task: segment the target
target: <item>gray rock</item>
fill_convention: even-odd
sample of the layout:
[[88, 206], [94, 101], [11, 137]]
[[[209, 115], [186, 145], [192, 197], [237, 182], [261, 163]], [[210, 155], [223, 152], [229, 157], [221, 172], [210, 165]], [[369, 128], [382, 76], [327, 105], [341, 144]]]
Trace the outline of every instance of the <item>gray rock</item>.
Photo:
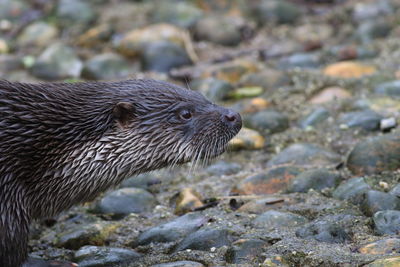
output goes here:
[[279, 228], [282, 227], [295, 227], [304, 224], [308, 222], [307, 218], [304, 217], [299, 215], [288, 212], [283, 212], [272, 210], [270, 210], [263, 213], [256, 218], [253, 222], [254, 225], [259, 228], [265, 228], [266, 230]]
[[400, 211], [398, 210], [387, 210], [383, 211], [379, 211], [374, 214], [373, 219], [375, 227], [375, 232], [376, 230], [377, 234], [382, 235], [387, 234], [396, 235], [400, 234]]
[[188, 234], [195, 231], [207, 222], [208, 219], [202, 215], [198, 213], [188, 213], [173, 220], [164, 224], [151, 228], [139, 235], [135, 245], [144, 245], [148, 244], [152, 242], [158, 242], [162, 243], [167, 242], [172, 242], [184, 237]]
[[42, 79], [49, 80], [59, 80], [69, 78], [77, 78], [80, 76], [83, 65], [81, 61], [76, 55], [73, 49], [60, 43], [55, 43], [45, 49], [34, 64], [31, 69], [31, 73], [35, 76]]
[[358, 178], [352, 178], [348, 180], [343, 182], [336, 188], [332, 194], [334, 198], [343, 200], [347, 200], [355, 204], [359, 204], [362, 202], [364, 193], [368, 191], [371, 187], [365, 182], [364, 178], [360, 177], [356, 177]]
[[26, 1], [18, 0], [4, 0], [0, 1], [0, 20], [7, 20], [16, 21], [20, 19], [22, 13], [23, 13], [28, 10], [29, 7]]
[[394, 10], [392, 5], [389, 1], [385, 0], [381, 0], [379, 1], [364, 2], [360, 2], [354, 5], [353, 13], [352, 15], [354, 20], [358, 22], [366, 20], [373, 20], [376, 18], [380, 18], [394, 13]]
[[121, 187], [128, 187], [141, 188], [147, 190], [153, 185], [162, 183], [160, 177], [157, 177], [151, 173], [145, 173], [124, 180], [121, 184]]
[[377, 20], [369, 20], [361, 23], [358, 28], [356, 32], [356, 37], [361, 41], [366, 44], [377, 38], [383, 38], [389, 35], [390, 31], [392, 30], [392, 26], [387, 22], [385, 20], [379, 19]]
[[144, 49], [142, 57], [142, 62], [144, 70], [149, 71], [163, 72], [167, 72], [174, 68], [192, 64], [192, 63], [184, 48], [181, 47], [174, 43], [167, 41], [156, 41], [148, 44]]
[[240, 171], [241, 169], [241, 165], [237, 163], [231, 162], [218, 161], [218, 162], [213, 164], [208, 167], [207, 168], [206, 170], [209, 174], [214, 175], [220, 176], [225, 175], [231, 175], [236, 173]]
[[336, 165], [341, 162], [341, 157], [337, 154], [313, 144], [305, 143], [296, 143], [298, 144], [293, 144], [286, 148], [278, 154], [273, 157], [267, 164], [267, 167], [277, 166], [275, 165], [289, 164], [305, 166], [317, 166], [319, 167]]
[[313, 127], [326, 120], [330, 115], [329, 111], [325, 108], [321, 107], [317, 107], [308, 114], [305, 117], [300, 120], [299, 124], [302, 129], [304, 129], [308, 127]]
[[260, 71], [248, 73], [242, 76], [238, 82], [240, 87], [257, 87], [257, 86], [261, 87], [265, 90], [273, 90], [279, 87], [288, 83], [289, 79], [285, 72], [270, 68], [268, 69], [264, 69]]
[[89, 79], [100, 80], [107, 80], [125, 78], [135, 72], [134, 64], [131, 64], [121, 56], [117, 54], [113, 53], [106, 53], [104, 54], [96, 55], [85, 63], [83, 71], [82, 76]]
[[299, 53], [286, 57], [282, 58], [278, 63], [278, 67], [283, 70], [288, 70], [296, 68], [302, 68], [309, 69], [318, 68], [321, 64], [321, 60], [319, 54], [313, 53]]
[[377, 94], [385, 95], [393, 97], [400, 97], [400, 80], [396, 80], [388, 82], [387, 82], [380, 84], [375, 87], [374, 92]]
[[261, 131], [269, 133], [274, 133], [281, 132], [285, 130], [289, 127], [289, 121], [288, 117], [284, 114], [280, 112], [273, 110], [264, 110], [253, 114], [247, 117], [245, 121], [248, 127]]
[[194, 28], [194, 34], [198, 40], [203, 40], [208, 41], [222, 45], [231, 46], [235, 46], [240, 43], [242, 38], [239, 25], [237, 25], [237, 19], [233, 17], [221, 16], [209, 16], [202, 19], [197, 22]]
[[371, 216], [378, 211], [389, 210], [400, 210], [400, 199], [393, 195], [387, 193], [374, 190], [370, 190], [366, 192], [364, 200], [361, 204], [361, 209], [365, 215], [370, 216]]
[[228, 82], [211, 77], [204, 79], [195, 80], [191, 82], [190, 87], [195, 90], [199, 91], [212, 101], [221, 101], [226, 100], [228, 99], [230, 94], [234, 89], [234, 87], [229, 83]]
[[38, 21], [40, 22], [35, 22], [26, 27], [22, 33], [18, 36], [17, 42], [18, 46], [32, 46], [30, 45], [41, 47], [48, 45], [51, 41], [55, 39], [58, 34], [58, 30], [56, 27], [44, 22]]
[[63, 22], [65, 26], [71, 23], [74, 24], [78, 23], [87, 24], [92, 21], [95, 17], [95, 13], [93, 8], [90, 4], [90, 1], [76, 0], [60, 0], [56, 11], [58, 18]]
[[204, 267], [204, 265], [198, 262], [190, 261], [175, 261], [177, 262], [160, 263], [162, 264], [151, 265], [150, 267]]
[[339, 118], [339, 123], [347, 125], [350, 128], [359, 127], [369, 131], [378, 130], [380, 129], [380, 122], [383, 118], [383, 116], [372, 110], [366, 110], [350, 112], [342, 114]]
[[145, 190], [138, 188], [123, 188], [108, 193], [101, 199], [97, 205], [96, 210], [101, 213], [110, 213], [115, 215], [120, 216], [126, 215], [132, 213], [139, 213], [151, 211], [156, 204], [156, 200], [154, 196]]
[[289, 192], [307, 192], [310, 188], [315, 190], [320, 191], [326, 188], [330, 188], [335, 187], [339, 184], [342, 179], [338, 173], [331, 172], [325, 169], [320, 169], [316, 170], [311, 170], [303, 172], [294, 179], [292, 181], [288, 189]]
[[76, 251], [74, 257], [80, 267], [102, 267], [115, 266], [123, 263], [134, 262], [138, 260], [142, 256], [134, 250], [114, 247], [85, 246]]
[[262, 0], [259, 4], [255, 6], [253, 10], [253, 14], [258, 22], [258, 23], [262, 25], [270, 23], [289, 23], [291, 24], [296, 22], [299, 18], [302, 12], [300, 6], [291, 3], [291, 2], [284, 0]]
[[228, 263], [239, 264], [245, 264], [250, 262], [253, 263], [262, 263], [263, 261], [261, 255], [265, 247], [267, 247], [268, 243], [264, 241], [257, 239], [251, 239], [240, 242], [233, 247], [228, 250], [225, 257]]
[[232, 238], [229, 234], [228, 230], [224, 229], [218, 229], [204, 228], [206, 229], [201, 229], [194, 232], [185, 237], [176, 247], [175, 251], [180, 251], [188, 249], [208, 251], [212, 248], [218, 248], [224, 246], [229, 246], [231, 242]]
[[391, 189], [389, 193], [398, 197], [399, 199], [400, 197], [400, 183], [398, 184]]

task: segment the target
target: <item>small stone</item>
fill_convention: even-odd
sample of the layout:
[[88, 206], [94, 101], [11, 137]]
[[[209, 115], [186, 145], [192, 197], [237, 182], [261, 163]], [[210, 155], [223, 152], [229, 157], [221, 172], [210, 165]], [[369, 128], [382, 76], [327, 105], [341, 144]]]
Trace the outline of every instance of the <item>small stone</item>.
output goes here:
[[204, 228], [206, 229], [201, 229], [194, 232], [185, 237], [176, 247], [175, 251], [180, 251], [188, 249], [196, 250], [209, 251], [213, 247], [218, 248], [224, 246], [229, 246], [231, 242], [232, 237], [230, 237], [228, 230], [224, 229], [220, 229]]
[[177, 197], [176, 202], [175, 214], [180, 215], [184, 214], [204, 205], [201, 195], [192, 188], [184, 188], [179, 192]]
[[257, 263], [261, 263], [262, 261], [260, 255], [267, 246], [268, 248], [268, 243], [259, 239], [241, 239], [234, 242], [233, 246], [227, 252], [225, 256], [227, 262], [234, 264], [247, 264], [248, 262]]
[[379, 130], [380, 126], [380, 123], [383, 118], [383, 116], [376, 112], [372, 110], [368, 110], [357, 111], [345, 113], [340, 115], [339, 119], [339, 123], [346, 125], [349, 128], [359, 127], [369, 131], [378, 130]]
[[358, 251], [359, 252], [363, 254], [381, 255], [385, 254], [398, 253], [400, 252], [400, 239], [396, 238], [387, 238], [385, 239], [379, 240], [365, 245], [359, 248]]
[[228, 46], [235, 46], [240, 43], [242, 38], [241, 34], [240, 23], [236, 17], [223, 16], [219, 15], [220, 16], [208, 16], [198, 20], [194, 28], [194, 34], [198, 40], [202, 40], [209, 41], [218, 44]]
[[400, 80], [396, 80], [392, 81], [383, 83], [380, 84], [375, 87], [374, 91], [376, 94], [385, 95], [393, 97], [400, 97]]
[[240, 87], [261, 87], [265, 91], [270, 90], [274, 90], [280, 86], [288, 82], [288, 76], [283, 72], [275, 69], [269, 68], [271, 69], [263, 69], [254, 73], [249, 73], [242, 76], [238, 83]]
[[361, 205], [361, 209], [366, 216], [371, 216], [378, 211], [387, 210], [400, 210], [400, 199], [393, 195], [387, 193], [374, 190], [370, 190], [366, 192], [364, 200], [362, 204]]
[[309, 191], [307, 190], [313, 189], [317, 191], [322, 191], [323, 189], [335, 187], [341, 182], [342, 178], [338, 173], [334, 173], [329, 171], [325, 169], [318, 169], [316, 170], [311, 170], [303, 172], [297, 176], [292, 180], [290, 186], [289, 184], [288, 192], [301, 192], [305, 193]]
[[400, 168], [400, 148], [399, 144], [400, 138], [399, 134], [389, 134], [370, 138], [369, 138], [358, 143], [353, 149], [349, 155], [347, 161], [347, 168], [353, 173], [357, 175], [366, 175], [380, 173], [383, 171], [392, 171]]
[[85, 47], [94, 47], [97, 45], [101, 45], [105, 42], [106, 42], [111, 38], [113, 31], [112, 27], [108, 24], [101, 24], [91, 28], [78, 37], [77, 42], [78, 45]]
[[99, 267], [116, 266], [124, 263], [133, 262], [137, 261], [142, 255], [133, 250], [129, 249], [113, 247], [84, 246], [75, 252], [74, 258], [78, 263], [80, 267]]
[[396, 197], [400, 198], [400, 183], [398, 184], [391, 189], [389, 193], [396, 196]]
[[29, 10], [29, 2], [28, 2], [21, 0], [4, 0], [0, 1], [0, 21], [2, 20], [7, 21], [5, 20], [17, 21], [21, 19], [21, 15], [28, 10]]
[[355, 34], [358, 39], [365, 44], [371, 43], [370, 42], [374, 39], [379, 38], [383, 38], [389, 35], [390, 31], [392, 30], [392, 26], [383, 19], [375, 19], [377, 20], [366, 21], [362, 22], [358, 27]]
[[265, 99], [261, 97], [254, 97], [256, 98], [249, 99], [245, 99], [236, 103], [236, 104], [232, 106], [232, 108], [242, 114], [250, 113], [254, 113], [259, 111], [264, 110], [270, 106], [270, 103]]
[[263, 25], [271, 23], [290, 24], [295, 23], [299, 18], [301, 14], [301, 8], [297, 5], [285, 0], [263, 0], [259, 4], [255, 6], [253, 12], [255, 17], [259, 24]]
[[205, 224], [209, 220], [201, 214], [195, 213], [188, 213], [173, 220], [164, 224], [151, 228], [140, 234], [136, 242], [136, 245], [146, 245], [152, 242], [157, 242], [161, 243], [168, 242], [172, 242], [184, 237], [190, 233], [195, 231]]
[[31, 46], [44, 47], [46, 46], [57, 37], [58, 33], [58, 29], [54, 26], [51, 25], [44, 22], [34, 22], [25, 28], [23, 32], [19, 36], [17, 40], [17, 45], [24, 47]]
[[380, 130], [383, 131], [387, 131], [396, 127], [397, 125], [396, 119], [393, 117], [389, 117], [391, 118], [382, 119], [380, 122]]
[[379, 211], [374, 214], [373, 219], [376, 233], [380, 235], [388, 234], [392, 235], [396, 235], [400, 234], [400, 211], [398, 210], [386, 210], [382, 211]]
[[116, 227], [112, 225], [106, 225], [99, 223], [90, 223], [92, 224], [80, 225], [75, 225], [69, 229], [61, 233], [57, 234], [55, 245], [59, 247], [76, 250], [85, 245], [104, 245], [106, 240], [111, 233], [115, 231]]
[[166, 41], [159, 41], [150, 43], [143, 49], [142, 59], [143, 69], [147, 71], [168, 72], [172, 69], [187, 65], [193, 64], [189, 56], [186, 52], [184, 48], [172, 42]]
[[328, 51], [332, 56], [336, 57], [338, 61], [345, 61], [359, 59], [364, 59], [373, 58], [377, 56], [378, 52], [377, 50], [370, 47], [371, 46], [347, 45], [341, 45], [339, 46], [335, 46], [330, 48]]
[[239, 99], [251, 97], [255, 97], [261, 95], [263, 92], [263, 88], [261, 87], [257, 87], [243, 87], [235, 89], [229, 94], [230, 98], [235, 99]]
[[196, 80], [192, 82], [190, 87], [195, 90], [199, 91], [212, 101], [223, 101], [229, 99], [229, 94], [233, 91], [234, 87], [229, 83], [228, 82], [211, 77], [208, 78]]
[[395, 267], [400, 266], [400, 256], [394, 256], [396, 257], [392, 257], [381, 259], [376, 260], [366, 265], [363, 266], [366, 267]]
[[309, 69], [318, 68], [321, 64], [321, 60], [319, 54], [311, 53], [297, 53], [290, 56], [282, 58], [279, 62], [278, 65], [279, 69], [286, 70], [288, 70], [296, 68], [302, 68]]
[[306, 129], [309, 127], [313, 127], [324, 121], [328, 118], [329, 118], [330, 114], [328, 110], [322, 107], [317, 107], [308, 114], [303, 118], [300, 120], [299, 125], [302, 129]]
[[23, 64], [22, 63], [22, 59], [19, 57], [15, 55], [7, 54], [1, 54], [0, 52], [0, 73], [5, 73], [9, 72], [22, 68]]
[[0, 55], [3, 54], [5, 54], [9, 52], [9, 47], [6, 41], [2, 39], [0, 39]]
[[313, 144], [305, 143], [296, 143], [298, 144], [293, 144], [286, 148], [278, 154], [273, 157], [267, 164], [267, 167], [270, 167], [278, 165], [287, 164], [297, 165], [304, 166], [316, 166], [320, 167], [327, 166], [335, 166], [341, 162], [341, 157], [337, 154]]
[[126, 179], [121, 183], [121, 187], [128, 187], [141, 188], [147, 190], [153, 186], [154, 185], [159, 184], [162, 182], [160, 177], [158, 177], [151, 173], [145, 173]]
[[359, 204], [363, 201], [364, 195], [364, 193], [368, 191], [371, 187], [365, 182], [364, 178], [360, 177], [356, 177], [358, 178], [352, 178], [343, 182], [333, 191], [332, 196], [337, 199], [343, 200], [347, 200], [355, 204]]
[[240, 132], [228, 143], [228, 147], [232, 150], [242, 150], [240, 149], [249, 150], [256, 150], [260, 149], [264, 147], [265, 139], [262, 135], [260, 135], [257, 131], [246, 128], [242, 128]]
[[82, 76], [88, 79], [101, 80], [108, 80], [125, 78], [129, 76], [133, 72], [134, 68], [124, 58], [117, 54], [113, 53], [103, 53], [95, 56], [86, 62], [82, 74]]
[[190, 261], [174, 261], [176, 262], [161, 263], [161, 264], [152, 265], [149, 267], [205, 267], [204, 265], [198, 262]]
[[265, 229], [266, 231], [270, 230], [283, 227], [295, 227], [307, 223], [308, 219], [302, 216], [288, 212], [282, 212], [273, 210], [269, 210], [260, 215], [256, 217], [253, 223], [256, 227]]
[[358, 22], [360, 21], [369, 20], [373, 20], [376, 18], [384, 17], [393, 14], [394, 11], [392, 6], [390, 2], [386, 0], [379, 0], [381, 1], [362, 2], [356, 3], [354, 6], [353, 13], [352, 15], [354, 20]]
[[284, 131], [289, 127], [289, 120], [287, 116], [280, 112], [273, 110], [263, 110], [265, 111], [260, 111], [254, 114], [247, 118], [246, 122], [248, 127], [267, 133], [271, 134]]
[[328, 24], [323, 23], [313, 24], [309, 23], [311, 24], [306, 24], [295, 27], [294, 32], [295, 39], [303, 43], [309, 43], [314, 42], [314, 43], [318, 42], [322, 42], [327, 39], [331, 38], [334, 33], [334, 30], [332, 26]]
[[89, 2], [80, 0], [60, 0], [58, 4], [57, 11], [57, 17], [67, 25], [67, 23], [78, 23], [87, 24], [92, 21], [95, 17], [94, 9]]
[[70, 78], [77, 78], [80, 76], [83, 64], [80, 59], [76, 56], [75, 52], [71, 48], [60, 43], [54, 43], [45, 49], [34, 64], [31, 69], [32, 74], [37, 77], [42, 79], [49, 80], [58, 80]]
[[310, 99], [310, 103], [315, 104], [322, 104], [337, 100], [351, 98], [351, 93], [345, 89], [344, 89], [340, 87], [328, 87], [324, 89], [319, 93]]
[[233, 162], [218, 161], [218, 162], [209, 166], [206, 170], [209, 174], [219, 176], [226, 175], [230, 175], [235, 174], [241, 170], [241, 165], [237, 163]]
[[252, 175], [246, 178], [237, 184], [232, 190], [233, 193], [243, 195], [250, 195], [254, 194], [258, 195], [267, 194], [271, 194], [286, 190], [290, 181], [303, 171], [303, 169], [295, 166], [283, 166], [270, 169], [263, 173]]
[[368, 65], [364, 65], [357, 62], [349, 61], [344, 61], [342, 62], [334, 63], [327, 66], [323, 71], [325, 75], [333, 77], [342, 78], [359, 78], [363, 76], [372, 74], [376, 72], [376, 68], [372, 66]]
[[141, 213], [151, 211], [155, 206], [157, 201], [153, 195], [143, 189], [137, 188], [122, 188], [108, 193], [101, 199], [97, 205], [96, 210], [101, 213], [108, 213], [113, 214], [117, 216], [123, 216], [127, 215], [131, 213]]

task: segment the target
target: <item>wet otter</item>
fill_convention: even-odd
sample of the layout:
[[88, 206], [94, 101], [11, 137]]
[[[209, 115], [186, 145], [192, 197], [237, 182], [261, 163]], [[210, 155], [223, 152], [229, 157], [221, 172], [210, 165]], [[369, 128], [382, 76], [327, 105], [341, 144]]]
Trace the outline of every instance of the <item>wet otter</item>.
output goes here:
[[31, 84], [0, 81], [0, 266], [7, 267], [19, 266], [27, 259], [28, 228], [31, 220], [54, 215], [78, 203], [91, 200], [99, 193], [119, 183], [125, 177], [171, 165], [178, 164], [201, 158], [211, 158], [223, 153], [227, 143], [241, 129], [241, 119], [238, 113], [211, 103], [199, 93], [167, 83], [150, 80], [129, 80], [120, 82], [53, 83]]

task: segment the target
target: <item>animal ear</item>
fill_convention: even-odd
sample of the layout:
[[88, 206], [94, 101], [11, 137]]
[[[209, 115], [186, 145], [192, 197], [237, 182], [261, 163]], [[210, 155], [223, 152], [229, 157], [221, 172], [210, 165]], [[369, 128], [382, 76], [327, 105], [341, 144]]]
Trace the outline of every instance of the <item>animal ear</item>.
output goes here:
[[115, 106], [113, 110], [113, 115], [118, 124], [120, 128], [124, 129], [127, 127], [134, 117], [134, 107], [131, 103], [127, 102], [120, 102], [115, 105]]

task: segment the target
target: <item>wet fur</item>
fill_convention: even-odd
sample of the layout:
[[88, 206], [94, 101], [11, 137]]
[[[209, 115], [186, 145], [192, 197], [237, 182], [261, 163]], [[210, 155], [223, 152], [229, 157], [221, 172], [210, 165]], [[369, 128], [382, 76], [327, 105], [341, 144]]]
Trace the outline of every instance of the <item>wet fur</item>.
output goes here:
[[[240, 129], [242, 123], [237, 123], [234, 127], [226, 126], [220, 117], [227, 109], [212, 104], [199, 93], [166, 83], [149, 80], [127, 80], [129, 81], [104, 83], [98, 82], [69, 84], [65, 83], [30, 84], [0, 81], [0, 266], [11, 267], [20, 266], [27, 256], [28, 229], [31, 220], [54, 215], [78, 203], [90, 200], [103, 191], [118, 184], [126, 177], [143, 172], [202, 158], [210, 158], [222, 153], [227, 143]], [[179, 119], [179, 113], [183, 108], [193, 111], [193, 118], [186, 122]]]

